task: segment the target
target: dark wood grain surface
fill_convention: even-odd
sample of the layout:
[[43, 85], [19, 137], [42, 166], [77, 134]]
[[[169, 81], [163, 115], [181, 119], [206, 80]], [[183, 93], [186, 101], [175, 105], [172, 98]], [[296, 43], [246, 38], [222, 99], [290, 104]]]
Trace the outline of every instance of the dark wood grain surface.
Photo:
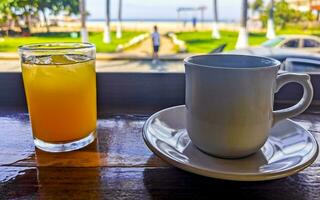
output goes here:
[[[299, 199], [320, 200], [320, 157], [309, 167], [293, 176], [277, 180], [260, 182], [240, 182], [226, 181], [199, 176], [172, 167], [154, 155], [144, 144], [141, 134], [141, 129], [148, 115], [101, 115], [98, 121], [98, 139], [92, 144], [81, 150], [68, 153], [52, 154], [34, 148], [28, 116], [24, 111], [7, 109], [0, 110], [0, 199], [229, 199], [270, 199], [274, 200]], [[320, 141], [320, 115], [314, 113], [299, 115], [295, 120], [312, 132], [318, 141]]]

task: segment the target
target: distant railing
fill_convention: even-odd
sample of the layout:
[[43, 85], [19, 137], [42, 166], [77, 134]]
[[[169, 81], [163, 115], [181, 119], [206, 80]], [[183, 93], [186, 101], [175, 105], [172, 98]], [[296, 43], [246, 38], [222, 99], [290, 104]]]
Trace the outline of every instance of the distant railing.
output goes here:
[[118, 45], [116, 50], [117, 52], [121, 52], [126, 49], [138, 44], [139, 43], [143, 41], [150, 36], [149, 35], [148, 33], [147, 33], [143, 33], [145, 34], [141, 34], [133, 38], [128, 42], [124, 44], [120, 44]]
[[185, 42], [181, 40], [178, 39], [176, 35], [177, 34], [171, 33], [168, 34], [169, 37], [172, 41], [174, 45], [178, 47], [178, 51], [179, 53], [183, 53], [187, 51]]

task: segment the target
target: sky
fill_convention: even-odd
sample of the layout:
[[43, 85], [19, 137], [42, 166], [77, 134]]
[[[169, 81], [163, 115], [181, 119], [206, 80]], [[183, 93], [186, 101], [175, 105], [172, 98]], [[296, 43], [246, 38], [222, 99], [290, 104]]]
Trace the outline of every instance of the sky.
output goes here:
[[[176, 9], [179, 7], [191, 7], [206, 6], [207, 8], [205, 12], [205, 19], [212, 20], [212, 0], [123, 0], [123, 19], [177, 19], [177, 14]], [[238, 21], [240, 17], [241, 4], [242, 0], [218, 0], [219, 19], [224, 20], [233, 20]], [[87, 9], [90, 14], [89, 19], [104, 19], [105, 17], [106, 0], [87, 0]], [[118, 0], [111, 0], [111, 18], [116, 20], [118, 9]], [[192, 18], [194, 14], [193, 12], [183, 13], [181, 18]], [[198, 13], [196, 17], [200, 17], [200, 13]]]

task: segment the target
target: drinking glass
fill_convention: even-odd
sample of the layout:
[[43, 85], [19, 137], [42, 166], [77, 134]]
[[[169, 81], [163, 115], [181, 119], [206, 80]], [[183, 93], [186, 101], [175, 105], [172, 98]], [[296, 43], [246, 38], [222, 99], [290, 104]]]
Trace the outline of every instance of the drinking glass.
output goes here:
[[87, 43], [47, 43], [43, 44], [38, 44], [24, 45], [19, 47], [19, 52], [21, 60], [22, 73], [24, 86], [30, 118], [35, 146], [42, 150], [50, 152], [65, 152], [79, 149], [93, 142], [96, 136], [96, 121], [97, 117], [96, 96], [95, 48], [94, 45]]

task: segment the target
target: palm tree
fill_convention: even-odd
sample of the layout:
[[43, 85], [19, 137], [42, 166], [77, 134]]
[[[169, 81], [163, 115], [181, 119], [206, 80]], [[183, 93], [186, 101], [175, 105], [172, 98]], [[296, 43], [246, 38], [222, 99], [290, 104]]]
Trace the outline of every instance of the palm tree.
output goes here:
[[213, 10], [212, 8], [213, 13], [213, 17], [212, 32], [212, 38], [215, 39], [220, 39], [220, 34], [218, 24], [218, 17], [217, 4], [217, 0], [213, 0]]
[[122, 0], [117, 0], [119, 1], [118, 10], [118, 18], [117, 29], [116, 36], [117, 38], [121, 38], [122, 36]]
[[247, 22], [247, 16], [248, 4], [248, 0], [242, 0], [242, 9], [240, 25], [239, 33], [236, 45], [236, 49], [243, 48], [247, 47], [248, 45], [248, 39]]
[[263, 0], [256, 0], [250, 5], [252, 12], [252, 17], [256, 14], [254, 13], [258, 13], [260, 15], [263, 9], [264, 4]]
[[110, 31], [110, 0], [106, 0], [106, 22], [104, 30], [104, 34], [103, 41], [105, 43], [109, 43], [111, 42]]
[[271, 4], [270, 10], [269, 13], [269, 17], [267, 25], [267, 32], [266, 37], [269, 39], [271, 39], [275, 37], [276, 36], [274, 28], [274, 0], [271, 0], [270, 4]]
[[80, 16], [81, 20], [81, 41], [84, 42], [88, 42], [88, 32], [86, 26], [86, 15], [85, 0], [79, 0], [79, 7], [81, 18]]

